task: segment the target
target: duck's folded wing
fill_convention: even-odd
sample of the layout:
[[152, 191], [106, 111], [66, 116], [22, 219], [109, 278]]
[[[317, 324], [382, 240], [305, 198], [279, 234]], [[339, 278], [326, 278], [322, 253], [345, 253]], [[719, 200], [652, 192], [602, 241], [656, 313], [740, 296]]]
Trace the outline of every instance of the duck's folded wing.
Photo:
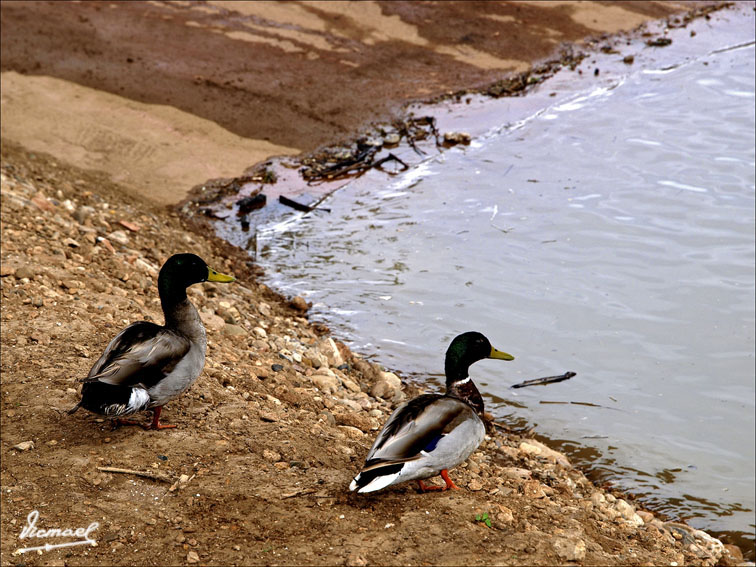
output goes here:
[[472, 409], [462, 401], [440, 395], [422, 395], [401, 406], [393, 413], [376, 439], [366, 459], [365, 468], [382, 463], [391, 462], [404, 462], [420, 457], [423, 453], [430, 453], [441, 439], [474, 413]]
[[131, 385], [139, 383], [148, 388], [170, 373], [187, 353], [191, 345], [188, 339], [155, 324], [142, 321], [129, 325], [111, 341], [102, 355], [94, 365], [87, 376], [81, 382], [92, 382], [96, 381], [116, 385]]

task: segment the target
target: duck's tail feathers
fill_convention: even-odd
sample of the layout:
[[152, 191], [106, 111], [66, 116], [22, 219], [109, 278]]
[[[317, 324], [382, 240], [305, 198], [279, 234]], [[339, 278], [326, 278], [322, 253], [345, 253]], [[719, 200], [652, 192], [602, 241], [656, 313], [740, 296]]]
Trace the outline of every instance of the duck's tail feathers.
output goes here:
[[110, 416], [126, 416], [149, 408], [151, 400], [148, 392], [144, 388], [109, 384], [101, 382], [91, 382], [84, 385], [82, 389], [82, 398], [77, 406], [71, 413], [80, 406], [94, 413]]
[[359, 493], [366, 493], [376, 491], [386, 487], [394, 483], [400, 475], [405, 463], [387, 463], [367, 468], [359, 473], [352, 481], [349, 487], [350, 491], [356, 491]]

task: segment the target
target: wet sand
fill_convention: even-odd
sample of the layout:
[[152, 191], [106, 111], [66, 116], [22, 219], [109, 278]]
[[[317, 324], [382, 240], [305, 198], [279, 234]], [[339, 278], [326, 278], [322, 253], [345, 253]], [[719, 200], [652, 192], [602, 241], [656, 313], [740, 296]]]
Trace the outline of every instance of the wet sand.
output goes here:
[[646, 21], [677, 14], [701, 3], [625, 2], [475, 2], [450, 3], [381, 2], [208, 2], [125, 2], [113, 3], [3, 2], [0, 8], [2, 27], [2, 137], [85, 169], [104, 171], [134, 194], [160, 204], [179, 203], [192, 187], [210, 178], [239, 176], [246, 168], [275, 155], [306, 154], [325, 144], [352, 137], [372, 121], [384, 121], [397, 114], [405, 102], [428, 99], [447, 92], [489, 84], [556, 53], [560, 45], [636, 28]]

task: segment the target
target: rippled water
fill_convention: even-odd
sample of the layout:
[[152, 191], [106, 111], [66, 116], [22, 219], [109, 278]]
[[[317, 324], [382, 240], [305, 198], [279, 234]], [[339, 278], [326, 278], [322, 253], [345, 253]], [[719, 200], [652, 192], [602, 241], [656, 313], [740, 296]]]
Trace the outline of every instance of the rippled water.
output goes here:
[[[439, 379], [446, 345], [458, 332], [482, 330], [496, 346], [515, 355], [515, 362], [483, 361], [472, 372], [494, 414], [511, 423], [536, 425], [536, 432], [558, 441], [578, 459], [590, 452], [593, 473], [641, 496], [652, 507], [716, 532], [745, 532], [752, 542], [754, 526], [754, 132], [754, 44], [707, 55], [668, 70], [638, 70], [610, 85], [584, 92], [512, 126], [497, 127], [465, 149], [447, 151], [390, 180], [378, 175], [352, 184], [329, 199], [330, 214], [294, 215], [259, 232], [260, 260], [275, 287], [316, 301], [315, 313], [352, 342], [358, 351], [377, 354], [383, 364], [423, 379]], [[540, 388], [510, 390], [511, 383], [569, 370], [578, 372], [572, 380]]]

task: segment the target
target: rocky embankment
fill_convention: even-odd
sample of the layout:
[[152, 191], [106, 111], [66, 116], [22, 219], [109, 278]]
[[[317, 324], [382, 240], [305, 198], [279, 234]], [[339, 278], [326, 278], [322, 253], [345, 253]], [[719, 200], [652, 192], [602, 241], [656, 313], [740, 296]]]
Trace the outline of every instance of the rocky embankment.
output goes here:
[[[2, 163], [2, 564], [68, 565], [89, 564], [469, 564], [734, 565], [743, 560], [738, 550], [683, 524], [663, 521], [624, 498], [597, 488], [563, 456], [542, 444], [493, 427], [481, 448], [451, 475], [463, 490], [419, 495], [410, 483], [368, 496], [350, 495], [346, 487], [360, 466], [377, 431], [396, 405], [418, 391], [396, 375], [358, 356], [307, 319], [304, 301], [284, 299], [256, 281], [245, 257], [210, 236], [186, 232], [176, 215], [131, 199], [103, 178], [5, 144]], [[138, 318], [163, 322], [155, 282], [160, 265], [170, 254], [185, 251], [196, 252], [215, 268], [239, 277], [235, 285], [193, 285], [189, 293], [208, 329], [209, 345], [205, 372], [186, 395], [165, 407], [162, 420], [179, 428], [159, 432], [130, 427], [113, 428], [109, 421], [83, 411], [69, 417], [64, 412], [78, 400], [77, 379], [85, 375], [113, 334]], [[32, 509], [46, 527], [86, 526], [97, 520], [96, 547], [63, 548], [20, 556], [15, 551], [30, 544], [18, 538]]]

